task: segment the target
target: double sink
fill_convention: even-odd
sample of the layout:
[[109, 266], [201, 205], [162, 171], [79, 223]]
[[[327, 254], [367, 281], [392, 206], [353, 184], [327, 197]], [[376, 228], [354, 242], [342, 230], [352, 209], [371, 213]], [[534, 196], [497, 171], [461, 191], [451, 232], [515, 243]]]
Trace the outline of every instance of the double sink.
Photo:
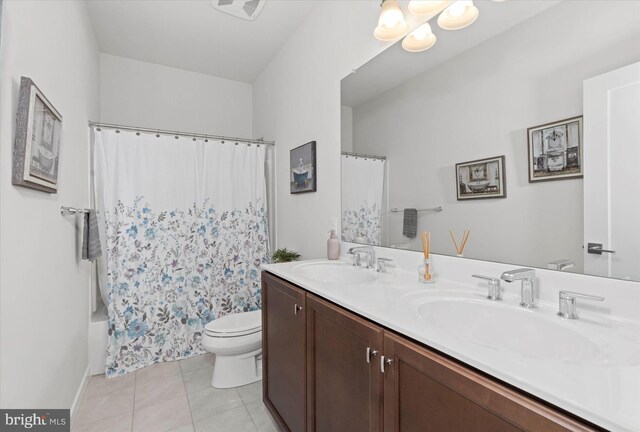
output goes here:
[[[635, 366], [640, 364], [640, 346], [638, 339], [639, 332], [635, 325], [618, 325], [614, 322], [597, 319], [563, 319], [557, 315], [558, 305], [540, 304], [533, 308], [522, 308], [514, 298], [497, 301], [488, 300], [479, 289], [477, 285], [439, 281], [435, 285], [423, 286], [415, 278], [415, 289], [408, 289], [396, 299], [394, 307], [401, 308], [421, 322], [431, 334], [443, 334], [461, 343], [499, 352], [511, 353], [533, 359], [548, 360], [597, 367]], [[323, 262], [300, 263], [292, 269], [293, 273], [312, 281], [349, 287], [380, 282], [386, 276], [373, 270], [362, 269], [345, 262]], [[403, 277], [389, 278], [383, 283], [391, 286], [395, 283], [408, 285], [409, 274], [405, 271]], [[367, 286], [359, 286], [363, 291]]]

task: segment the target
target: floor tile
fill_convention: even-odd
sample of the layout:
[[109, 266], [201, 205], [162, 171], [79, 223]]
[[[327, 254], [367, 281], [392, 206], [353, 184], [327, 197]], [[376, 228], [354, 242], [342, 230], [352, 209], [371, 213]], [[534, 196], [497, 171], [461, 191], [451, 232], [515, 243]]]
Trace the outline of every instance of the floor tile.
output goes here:
[[259, 401], [260, 402], [255, 402], [247, 403], [246, 407], [251, 417], [258, 432], [278, 432], [279, 430], [275, 422], [263, 402]]
[[217, 415], [198, 420], [194, 422], [196, 432], [256, 432], [256, 429], [250, 416], [244, 406], [241, 406]]
[[180, 365], [183, 372], [188, 372], [203, 368], [212, 367], [214, 363], [215, 359], [215, 354], [207, 353], [200, 355], [194, 356], [180, 361]]
[[166, 432], [194, 432], [194, 428], [193, 424], [189, 424], [189, 425], [182, 426], [168, 431]]
[[236, 407], [243, 406], [243, 402], [235, 388], [227, 389], [218, 389], [211, 387], [208, 389], [193, 393], [188, 393], [188, 398], [192, 417], [194, 421], [215, 415]]
[[132, 427], [133, 411], [131, 411], [126, 413], [120, 414], [83, 425], [77, 425], [77, 421], [72, 423], [71, 432], [131, 432]]
[[90, 377], [84, 397], [88, 397], [105, 395], [114, 391], [126, 389], [133, 386], [135, 382], [136, 372], [134, 371], [123, 376], [112, 378], [106, 378], [104, 374]]
[[155, 404], [161, 401], [175, 398], [186, 395], [183, 379], [181, 374], [171, 375], [156, 378], [143, 380], [138, 378], [136, 379], [135, 394], [135, 409]]
[[77, 416], [75, 422], [79, 427], [109, 417], [129, 412], [133, 410], [134, 394], [134, 387], [130, 386], [124, 389], [113, 391], [104, 395], [98, 395], [84, 398], [82, 402]]
[[192, 421], [186, 394], [180, 397], [162, 401], [155, 404], [135, 409], [133, 419], [133, 432], [167, 432], [174, 429], [191, 425]]
[[140, 381], [145, 382], [146, 380], [150, 380], [164, 377], [177, 375], [181, 374], [180, 366], [178, 361], [169, 362], [157, 363], [138, 370], [137, 371], [137, 380]]
[[257, 401], [262, 401], [262, 381], [258, 381], [258, 382], [240, 387], [236, 388], [242, 399], [244, 403], [256, 402]]
[[212, 388], [211, 383], [213, 371], [213, 367], [208, 367], [187, 372], [183, 372], [183, 377], [185, 386], [188, 393], [192, 393], [207, 389]]

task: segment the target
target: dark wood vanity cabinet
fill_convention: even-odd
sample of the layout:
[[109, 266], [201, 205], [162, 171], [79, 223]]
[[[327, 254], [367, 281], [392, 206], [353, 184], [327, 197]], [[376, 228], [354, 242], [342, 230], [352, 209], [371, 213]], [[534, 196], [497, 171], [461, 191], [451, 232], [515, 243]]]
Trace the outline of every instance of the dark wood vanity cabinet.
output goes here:
[[595, 430], [547, 406], [471, 369], [393, 333], [384, 332], [384, 360], [390, 360], [384, 371], [384, 432], [414, 432], [480, 431], [493, 432], [534, 431], [554, 432], [559, 431], [591, 431]]
[[379, 370], [378, 359], [382, 351], [383, 333], [381, 328], [313, 295], [307, 294], [307, 430], [311, 432], [356, 431], [371, 432], [381, 430], [382, 418], [382, 375]]
[[306, 430], [306, 293], [298, 287], [263, 272], [262, 277], [262, 299], [263, 357], [263, 400], [283, 430], [289, 430], [293, 432]]
[[394, 333], [263, 271], [263, 383], [265, 403], [284, 431], [343, 432], [375, 431], [396, 432], [429, 432], [592, 431], [599, 430], [525, 394], [426, 347]]

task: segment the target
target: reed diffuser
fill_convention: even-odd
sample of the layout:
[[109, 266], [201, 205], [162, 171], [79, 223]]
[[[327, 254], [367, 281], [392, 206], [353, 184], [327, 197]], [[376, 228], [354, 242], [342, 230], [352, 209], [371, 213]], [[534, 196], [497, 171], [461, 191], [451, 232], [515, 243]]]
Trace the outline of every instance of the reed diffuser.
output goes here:
[[419, 281], [423, 283], [435, 283], [435, 274], [432, 263], [430, 257], [430, 248], [431, 236], [430, 232], [421, 232], [420, 236], [422, 241], [424, 257], [423, 260], [423, 264], [419, 266], [418, 272], [419, 276]]
[[464, 250], [467, 244], [468, 239], [470, 234], [470, 230], [465, 229], [463, 233], [463, 234], [460, 245], [459, 246], [454, 235], [451, 229], [450, 228], [449, 232], [458, 256], [463, 258], [464, 254]]

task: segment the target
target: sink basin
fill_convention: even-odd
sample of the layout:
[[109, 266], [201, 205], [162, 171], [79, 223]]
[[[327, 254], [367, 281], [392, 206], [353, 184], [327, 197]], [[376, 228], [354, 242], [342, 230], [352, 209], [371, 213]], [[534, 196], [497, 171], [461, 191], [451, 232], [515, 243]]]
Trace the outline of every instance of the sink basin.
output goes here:
[[627, 365], [640, 363], [640, 352], [632, 347], [636, 344], [624, 344], [629, 349], [619, 350], [612, 353], [594, 342], [594, 335], [574, 329], [578, 323], [585, 327], [586, 323], [570, 322], [551, 316], [542, 315], [539, 311], [526, 310], [509, 305], [481, 300], [460, 298], [430, 300], [417, 306], [417, 311], [420, 318], [436, 329], [446, 332], [469, 343], [478, 344], [494, 350], [507, 350], [527, 357], [539, 359], [556, 359], [564, 362], [606, 365]]
[[299, 275], [312, 280], [325, 283], [348, 284], [359, 284], [376, 281], [376, 275], [373, 271], [361, 268], [357, 268], [348, 263], [332, 262], [317, 262], [298, 265], [293, 270]]

